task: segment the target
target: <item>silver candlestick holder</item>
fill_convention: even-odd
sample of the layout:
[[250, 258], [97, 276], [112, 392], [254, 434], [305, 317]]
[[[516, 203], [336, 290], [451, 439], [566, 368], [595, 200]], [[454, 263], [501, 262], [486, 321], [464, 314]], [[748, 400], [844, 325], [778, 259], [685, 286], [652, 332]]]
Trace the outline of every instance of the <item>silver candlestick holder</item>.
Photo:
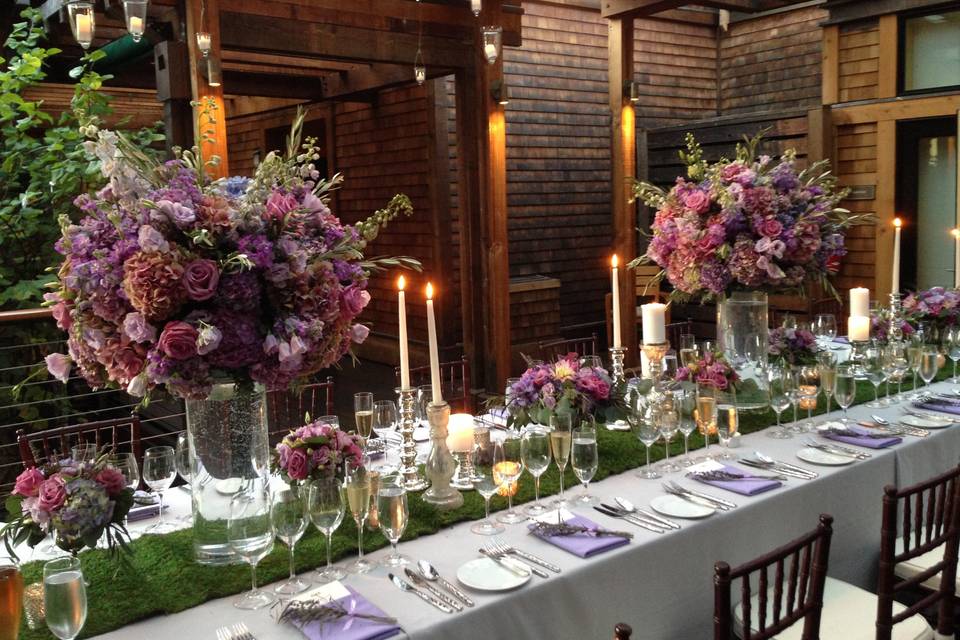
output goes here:
[[893, 342], [899, 342], [903, 337], [901, 314], [901, 296], [899, 292], [893, 292], [889, 294], [890, 306], [890, 313], [888, 331], [888, 341]]
[[464, 499], [461, 493], [451, 486], [451, 482], [456, 470], [455, 461], [449, 450], [446, 441], [448, 433], [448, 424], [451, 410], [448, 403], [442, 401], [438, 403], [429, 403], [427, 410], [430, 427], [431, 450], [425, 466], [425, 472], [431, 486], [423, 494], [423, 500], [442, 510], [451, 510], [462, 506]]
[[472, 452], [454, 451], [452, 454], [456, 462], [456, 471], [451, 481], [450, 485], [459, 490], [471, 490], [474, 488], [473, 479], [475, 472], [472, 460]]
[[615, 385], [622, 384], [625, 380], [624, 360], [625, 358], [626, 349], [622, 347], [612, 347], [609, 349], [611, 356], [611, 373], [612, 379]]
[[653, 388], [658, 388], [660, 386], [663, 373], [663, 360], [669, 350], [670, 346], [669, 342], [655, 343], [650, 344], [644, 343], [642, 347], [643, 352], [648, 361], [652, 380], [653, 380]]
[[851, 350], [850, 359], [851, 367], [853, 374], [856, 379], [867, 379], [867, 370], [866, 366], [867, 354], [867, 350], [869, 346], [869, 341], [861, 341], [850, 341]]
[[402, 439], [400, 455], [400, 472], [403, 477], [406, 490], [411, 491], [419, 491], [427, 488], [429, 484], [420, 473], [416, 463], [417, 452], [413, 434], [417, 423], [416, 415], [417, 389], [413, 388], [407, 389], [402, 388], [397, 390], [399, 395], [400, 431]]

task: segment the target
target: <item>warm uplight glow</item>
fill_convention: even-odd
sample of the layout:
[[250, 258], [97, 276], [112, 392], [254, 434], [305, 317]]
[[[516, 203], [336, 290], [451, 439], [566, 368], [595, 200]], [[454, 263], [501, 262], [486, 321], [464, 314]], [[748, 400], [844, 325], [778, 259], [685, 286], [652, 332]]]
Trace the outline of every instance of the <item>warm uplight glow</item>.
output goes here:
[[613, 254], [612, 258], [611, 259], [611, 265], [613, 268], [617, 268], [619, 263], [617, 254]]
[[434, 292], [432, 283], [428, 282], [426, 286], [426, 297], [428, 300], [432, 300]]
[[902, 226], [902, 220], [898, 217], [896, 218], [895, 218], [893, 222], [894, 226], [898, 228]]
[[398, 290], [403, 291], [405, 288], [405, 282], [406, 284], [405, 278], [402, 274], [398, 279], [397, 283], [398, 289]]
[[960, 238], [960, 229], [956, 228], [951, 230], [951, 235], [955, 238]]

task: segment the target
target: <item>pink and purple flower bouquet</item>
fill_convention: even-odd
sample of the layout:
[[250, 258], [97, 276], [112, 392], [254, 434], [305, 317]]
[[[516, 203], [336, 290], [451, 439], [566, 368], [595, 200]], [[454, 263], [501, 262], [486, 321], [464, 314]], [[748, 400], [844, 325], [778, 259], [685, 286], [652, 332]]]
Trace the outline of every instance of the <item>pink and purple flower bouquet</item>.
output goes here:
[[100, 160], [108, 185], [95, 194], [78, 196], [75, 204], [85, 216], [77, 223], [62, 219], [63, 235], [56, 248], [64, 257], [57, 290], [46, 297], [60, 328], [68, 332], [68, 354], [51, 354], [46, 360], [49, 372], [66, 382], [73, 364], [91, 387], [119, 386], [138, 397], [161, 385], [182, 398], [206, 398], [214, 382], [261, 383], [269, 390], [283, 389], [337, 362], [370, 333], [357, 319], [371, 298], [366, 288], [371, 271], [389, 266], [419, 266], [408, 258], [364, 259], [363, 251], [390, 219], [413, 212], [408, 198], [399, 195], [370, 218], [355, 225], [343, 224], [329, 208], [330, 195], [343, 178], [322, 179], [312, 162], [319, 157], [312, 140], [299, 145], [303, 115], [297, 115], [285, 155], [270, 152], [250, 180], [241, 176], [209, 182], [204, 170], [206, 164], [197, 148], [158, 166], [120, 135], [102, 130], [88, 147]]
[[668, 192], [650, 183], [638, 183], [634, 189], [636, 197], [656, 211], [647, 253], [631, 265], [653, 262], [662, 268], [661, 274], [672, 286], [671, 298], [680, 301], [718, 299], [736, 290], [760, 290], [770, 292], [799, 289], [809, 280], [819, 280], [827, 290], [833, 290], [826, 278], [837, 272], [845, 251], [845, 230], [862, 219], [837, 206], [845, 195], [822, 161], [800, 171], [794, 150], [789, 150], [778, 160], [756, 154], [760, 135], [737, 146], [736, 158], [707, 164], [692, 134], [687, 135], [687, 152], [679, 154], [687, 166], [687, 178], [679, 177]]
[[601, 368], [581, 366], [577, 353], [570, 353], [553, 363], [530, 366], [509, 389], [505, 401], [509, 416], [508, 423], [512, 426], [521, 426], [532, 423], [549, 424], [550, 416], [558, 413], [589, 414], [603, 420], [616, 419], [617, 406], [622, 405], [622, 390], [617, 389], [607, 371]]
[[816, 364], [818, 348], [815, 336], [808, 329], [779, 327], [769, 332], [769, 354], [775, 360], [780, 360], [792, 366]]
[[308, 480], [317, 480], [325, 478], [342, 477], [345, 460], [359, 465], [363, 459], [363, 451], [360, 439], [321, 421], [315, 421], [291, 431], [277, 445], [275, 451], [274, 465], [282, 477], [288, 484], [295, 485]]
[[921, 323], [928, 323], [938, 330], [943, 330], [957, 325], [960, 321], [960, 291], [941, 287], [935, 287], [925, 290], [911, 293], [903, 299], [901, 307], [904, 318], [915, 328]]
[[53, 532], [56, 546], [74, 555], [85, 547], [94, 548], [103, 536], [110, 551], [125, 550], [129, 537], [123, 522], [133, 502], [133, 490], [128, 487], [124, 475], [116, 468], [108, 463], [108, 455], [103, 455], [93, 462], [78, 462], [68, 458], [41, 467], [30, 467], [17, 477], [13, 492], [5, 502], [10, 519], [0, 531], [9, 552], [13, 555], [13, 547], [25, 543], [33, 547]]
[[681, 382], [691, 382], [705, 386], [709, 386], [721, 391], [734, 390], [740, 381], [739, 375], [721, 353], [708, 352], [696, 362], [688, 366], [680, 367], [677, 371], [675, 379]]

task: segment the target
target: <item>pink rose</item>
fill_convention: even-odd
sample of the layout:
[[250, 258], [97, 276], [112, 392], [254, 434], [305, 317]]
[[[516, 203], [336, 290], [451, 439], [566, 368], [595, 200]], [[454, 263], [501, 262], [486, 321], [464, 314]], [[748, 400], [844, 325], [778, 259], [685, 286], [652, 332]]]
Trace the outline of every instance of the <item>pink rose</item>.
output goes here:
[[126, 488], [127, 484], [126, 480], [123, 474], [113, 467], [105, 467], [95, 476], [95, 480], [103, 487], [110, 496], [114, 496], [119, 494]]
[[187, 264], [183, 274], [183, 284], [189, 298], [196, 301], [205, 301], [212, 297], [216, 292], [219, 281], [219, 270], [216, 262], [206, 259], [196, 259]]
[[41, 482], [39, 487], [38, 496], [38, 508], [44, 511], [51, 512], [56, 510], [63, 504], [66, 499], [66, 494], [65, 483], [63, 479], [60, 475], [55, 475]]
[[758, 226], [757, 231], [762, 235], [771, 238], [775, 238], [779, 237], [783, 229], [782, 223], [773, 217], [766, 217]]
[[709, 209], [710, 203], [710, 199], [708, 195], [699, 189], [696, 189], [685, 194], [683, 198], [684, 205], [691, 210], [697, 213], [704, 213]]
[[197, 344], [198, 333], [192, 325], [181, 321], [168, 322], [160, 335], [158, 346], [162, 353], [171, 359], [180, 360], [189, 359], [197, 354]]
[[26, 497], [36, 497], [39, 492], [39, 488], [45, 479], [45, 477], [41, 471], [35, 467], [31, 467], [24, 471], [17, 477], [13, 493]]
[[124, 334], [132, 340], [136, 342], [153, 342], [156, 338], [156, 328], [147, 321], [143, 314], [136, 312], [130, 312], [124, 317], [122, 325]]
[[282, 222], [287, 213], [294, 210], [300, 206], [294, 195], [284, 194], [278, 191], [271, 194], [268, 198], [266, 204], [265, 219]]
[[72, 361], [69, 356], [58, 353], [51, 353], [44, 358], [49, 372], [53, 377], [64, 383], [68, 382]]
[[354, 324], [351, 329], [351, 340], [357, 344], [361, 344], [366, 340], [371, 330], [366, 326], [362, 324]]
[[289, 477], [295, 480], [304, 480], [308, 477], [309, 469], [308, 458], [302, 449], [292, 449], [287, 458], [287, 466], [286, 470]]
[[345, 288], [340, 298], [342, 307], [346, 310], [350, 317], [354, 317], [360, 313], [370, 301], [370, 294], [365, 290], [355, 285]]

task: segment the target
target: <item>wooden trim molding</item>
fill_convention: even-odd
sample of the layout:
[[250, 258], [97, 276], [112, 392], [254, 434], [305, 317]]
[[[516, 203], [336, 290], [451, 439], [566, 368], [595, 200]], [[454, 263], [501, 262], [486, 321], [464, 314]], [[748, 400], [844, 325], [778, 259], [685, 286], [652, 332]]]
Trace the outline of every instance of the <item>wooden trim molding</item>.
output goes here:
[[895, 215], [896, 155], [896, 120], [883, 120], [877, 122], [877, 157], [875, 213], [876, 217], [875, 236], [876, 268], [875, 277], [877, 299], [883, 300], [889, 295], [892, 284], [892, 273], [890, 267], [893, 261], [893, 220]]
[[837, 25], [824, 27], [823, 32], [822, 59], [822, 104], [829, 105], [839, 102], [839, 29]]
[[951, 116], [960, 108], [960, 93], [916, 98], [898, 98], [874, 102], [841, 106], [835, 105], [832, 109], [832, 116], [835, 125], [843, 125], [919, 118]]
[[899, 20], [897, 14], [890, 14], [879, 17], [879, 59], [878, 97], [882, 99], [896, 97], [897, 93]]

